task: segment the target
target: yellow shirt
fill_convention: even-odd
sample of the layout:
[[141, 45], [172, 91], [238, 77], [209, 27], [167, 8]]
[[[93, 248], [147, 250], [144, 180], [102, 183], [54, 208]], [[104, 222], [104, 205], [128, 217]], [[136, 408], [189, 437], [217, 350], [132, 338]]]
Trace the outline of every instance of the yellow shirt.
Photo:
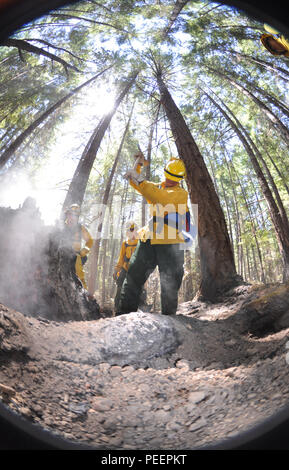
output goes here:
[[152, 218], [150, 223], [138, 231], [140, 240], [145, 242], [150, 239], [152, 245], [159, 244], [167, 244], [184, 243], [183, 235], [177, 229], [176, 225], [172, 224], [172, 226], [165, 224], [163, 219], [166, 214], [175, 214], [177, 213], [182, 216], [185, 216], [187, 210], [188, 192], [178, 184], [171, 187], [166, 187], [164, 182], [160, 184], [147, 181], [143, 181], [138, 185], [130, 181], [131, 186], [144, 196], [148, 203], [150, 210], [150, 214]]
[[[73, 249], [77, 252], [81, 252], [80, 253], [81, 256], [85, 256], [89, 251], [93, 244], [93, 240], [90, 234], [86, 228], [82, 225], [78, 225], [77, 229], [75, 231], [74, 237], [72, 245]], [[82, 238], [85, 242], [85, 247], [81, 249], [82, 243]]]
[[138, 239], [132, 240], [127, 239], [127, 240], [122, 243], [119, 258], [117, 263], [115, 267], [115, 272], [119, 272], [123, 267], [127, 272], [130, 259], [133, 253], [134, 252], [138, 242]]

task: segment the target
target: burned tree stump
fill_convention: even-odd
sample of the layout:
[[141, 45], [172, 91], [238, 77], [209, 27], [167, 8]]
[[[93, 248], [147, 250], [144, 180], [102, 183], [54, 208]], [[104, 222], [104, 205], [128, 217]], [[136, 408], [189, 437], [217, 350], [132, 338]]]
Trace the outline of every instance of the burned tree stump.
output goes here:
[[34, 204], [30, 200], [30, 204], [24, 204], [20, 209], [0, 208], [0, 254], [3, 261], [0, 273], [0, 299], [1, 303], [28, 316], [41, 317], [56, 321], [87, 320], [97, 319], [101, 317], [100, 310], [96, 300], [90, 298], [75, 273], [75, 254], [71, 247], [65, 246], [62, 239], [62, 230], [56, 227], [48, 227], [43, 224], [40, 213]]

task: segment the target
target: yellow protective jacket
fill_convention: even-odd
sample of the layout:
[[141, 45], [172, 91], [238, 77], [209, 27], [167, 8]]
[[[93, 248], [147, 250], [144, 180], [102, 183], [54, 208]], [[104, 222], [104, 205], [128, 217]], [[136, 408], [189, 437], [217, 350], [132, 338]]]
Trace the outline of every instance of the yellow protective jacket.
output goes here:
[[[286, 52], [281, 56], [289, 57], [289, 40], [286, 38], [275, 29], [270, 26], [264, 23], [264, 27], [267, 32], [272, 34], [269, 34], [266, 33], [261, 36], [261, 42], [262, 42], [264, 46], [264, 39], [266, 39], [266, 37], [272, 37], [278, 42], [286, 49], [287, 49]], [[280, 55], [271, 51], [269, 51], [274, 55]]]
[[[159, 244], [167, 244], [184, 243], [184, 237], [178, 230], [176, 226], [170, 226], [164, 223], [164, 217], [168, 214], [173, 214], [177, 213], [182, 216], [184, 216], [188, 210], [188, 192], [178, 184], [171, 187], [166, 187], [164, 182], [160, 184], [147, 181], [146, 180], [137, 185], [130, 180], [131, 186], [144, 196], [149, 205], [151, 220], [152, 221], [138, 232], [140, 240], [145, 242], [146, 240], [150, 239], [152, 245]], [[140, 173], [140, 167], [136, 170]]]
[[115, 267], [115, 271], [118, 273], [122, 268], [126, 270], [127, 272], [130, 259], [133, 253], [134, 252], [138, 242], [138, 239], [132, 240], [126, 239], [128, 240], [123, 241], [120, 252], [118, 261]]
[[[85, 256], [90, 250], [93, 244], [93, 240], [90, 234], [86, 228], [82, 225], [81, 224], [77, 224], [77, 225], [73, 231], [72, 244], [72, 248], [73, 248], [75, 252], [79, 253], [81, 257]], [[85, 247], [81, 249], [82, 245], [82, 240], [86, 241], [85, 242]]]

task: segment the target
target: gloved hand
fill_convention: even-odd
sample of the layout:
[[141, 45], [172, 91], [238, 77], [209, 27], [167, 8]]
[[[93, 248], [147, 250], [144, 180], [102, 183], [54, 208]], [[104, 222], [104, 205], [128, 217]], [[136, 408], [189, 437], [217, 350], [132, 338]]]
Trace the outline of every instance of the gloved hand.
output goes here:
[[80, 257], [84, 257], [87, 256], [88, 252], [89, 254], [89, 249], [87, 248], [82, 248], [79, 253], [80, 255]]
[[130, 169], [124, 176], [124, 178], [128, 180], [132, 180], [136, 185], [138, 185], [146, 179], [134, 169]]
[[116, 281], [118, 277], [118, 272], [116, 269], [113, 274], [113, 279]]

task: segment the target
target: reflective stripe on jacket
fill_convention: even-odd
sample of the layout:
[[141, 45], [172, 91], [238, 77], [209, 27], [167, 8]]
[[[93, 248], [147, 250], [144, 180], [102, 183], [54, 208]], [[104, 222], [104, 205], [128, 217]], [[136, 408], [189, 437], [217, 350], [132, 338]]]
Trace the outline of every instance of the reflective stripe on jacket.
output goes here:
[[177, 227], [172, 227], [165, 223], [165, 217], [169, 214], [174, 214], [178, 213], [180, 217], [185, 216], [188, 210], [187, 202], [188, 200], [188, 192], [178, 184], [171, 187], [166, 187], [164, 182], [160, 184], [147, 181], [144, 181], [137, 185], [130, 181], [131, 186], [144, 196], [149, 205], [150, 212], [153, 222], [142, 228], [138, 233], [141, 241], [151, 240], [151, 244], [167, 244], [184, 243], [184, 237]]

